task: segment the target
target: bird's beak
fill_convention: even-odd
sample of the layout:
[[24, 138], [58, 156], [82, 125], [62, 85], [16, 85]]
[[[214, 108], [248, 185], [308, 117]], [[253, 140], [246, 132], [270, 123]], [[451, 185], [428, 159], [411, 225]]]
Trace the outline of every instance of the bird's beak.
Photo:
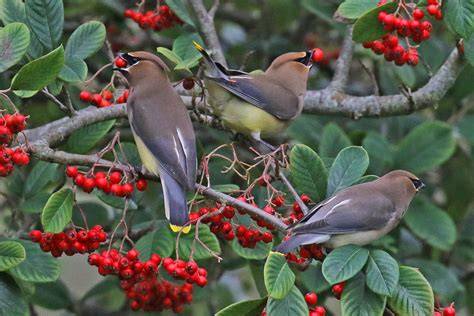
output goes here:
[[424, 182], [420, 181], [420, 183], [418, 187], [416, 189], [417, 193], [418, 192], [422, 189], [426, 187], [426, 184]]
[[305, 56], [296, 60], [298, 62], [302, 63], [303, 65], [311, 67], [312, 65], [312, 55], [313, 51], [312, 50], [308, 50], [310, 51], [307, 51]]

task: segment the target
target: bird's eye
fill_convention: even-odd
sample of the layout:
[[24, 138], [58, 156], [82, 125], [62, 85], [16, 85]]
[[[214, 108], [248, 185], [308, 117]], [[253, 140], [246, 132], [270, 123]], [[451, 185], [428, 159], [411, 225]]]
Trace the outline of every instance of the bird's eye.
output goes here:
[[421, 188], [425, 187], [425, 185], [421, 180], [417, 179], [410, 179], [412, 182], [416, 190], [420, 190]]
[[131, 66], [135, 64], [141, 60], [140, 58], [133, 56], [127, 53], [125, 53], [120, 56], [127, 62], [128, 66]]

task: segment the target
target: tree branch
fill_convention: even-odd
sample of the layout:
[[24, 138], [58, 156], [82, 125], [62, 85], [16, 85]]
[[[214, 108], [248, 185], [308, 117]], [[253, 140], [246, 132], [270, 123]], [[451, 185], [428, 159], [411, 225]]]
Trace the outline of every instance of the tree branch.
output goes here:
[[193, 8], [198, 21], [198, 25], [207, 47], [211, 50], [216, 61], [227, 67], [226, 61], [223, 52], [220, 42], [218, 38], [213, 19], [218, 4], [218, 0], [216, 0], [212, 8], [208, 12], [205, 7], [202, 0], [188, 0], [189, 5]]
[[350, 65], [352, 60], [354, 45], [352, 38], [352, 34], [353, 26], [348, 26], [346, 32], [339, 57], [337, 61], [334, 75], [330, 85], [330, 88], [337, 91], [344, 91], [349, 77]]

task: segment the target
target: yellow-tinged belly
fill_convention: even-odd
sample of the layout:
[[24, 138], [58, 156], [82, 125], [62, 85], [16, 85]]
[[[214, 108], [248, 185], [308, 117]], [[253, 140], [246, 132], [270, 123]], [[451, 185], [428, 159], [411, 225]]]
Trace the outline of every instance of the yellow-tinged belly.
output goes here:
[[245, 135], [249, 135], [258, 131], [262, 137], [270, 137], [278, 135], [288, 127], [289, 122], [280, 120], [274, 116], [263, 110], [239, 98], [234, 96], [226, 90], [214, 84], [208, 85], [210, 99], [209, 101], [214, 110], [214, 112], [221, 120], [226, 128]]
[[138, 152], [143, 164], [148, 171], [156, 175], [157, 176], [159, 176], [158, 161], [146, 146], [142, 140], [134, 133], [132, 132], [135, 142], [136, 143]]

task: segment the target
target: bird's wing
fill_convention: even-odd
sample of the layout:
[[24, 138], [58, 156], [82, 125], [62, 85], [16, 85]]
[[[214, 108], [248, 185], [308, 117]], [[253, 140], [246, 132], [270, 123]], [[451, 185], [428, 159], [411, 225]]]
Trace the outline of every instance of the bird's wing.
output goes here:
[[218, 62], [214, 62], [214, 63], [220, 71], [224, 74], [228, 76], [236, 76], [245, 75], [249, 75], [249, 73], [243, 71], [231, 69], [228, 69]]
[[395, 214], [394, 204], [391, 200], [382, 194], [376, 191], [367, 196], [343, 193], [332, 198], [328, 199], [326, 203], [304, 217], [293, 227], [292, 232], [297, 234], [310, 232], [320, 234], [344, 234], [359, 231], [365, 231], [377, 229], [386, 225]]
[[289, 120], [295, 117], [298, 113], [298, 102], [300, 101], [296, 95], [286, 88], [271, 80], [261, 75], [242, 75], [240, 76], [232, 76], [228, 77], [222, 76], [217, 78], [207, 77], [206, 78], [216, 83], [235, 95], [282, 120]]
[[[149, 112], [143, 111], [132, 111], [133, 118], [130, 122], [133, 132], [140, 138], [151, 153], [156, 159], [161, 167], [172, 177], [185, 188], [190, 189], [194, 188], [197, 167], [195, 137], [191, 122], [182, 126], [176, 126], [172, 121], [171, 116], [166, 123], [166, 118], [150, 117]], [[160, 134], [156, 134], [158, 124], [169, 124], [169, 126], [160, 129]], [[141, 105], [145, 107], [148, 105]]]

